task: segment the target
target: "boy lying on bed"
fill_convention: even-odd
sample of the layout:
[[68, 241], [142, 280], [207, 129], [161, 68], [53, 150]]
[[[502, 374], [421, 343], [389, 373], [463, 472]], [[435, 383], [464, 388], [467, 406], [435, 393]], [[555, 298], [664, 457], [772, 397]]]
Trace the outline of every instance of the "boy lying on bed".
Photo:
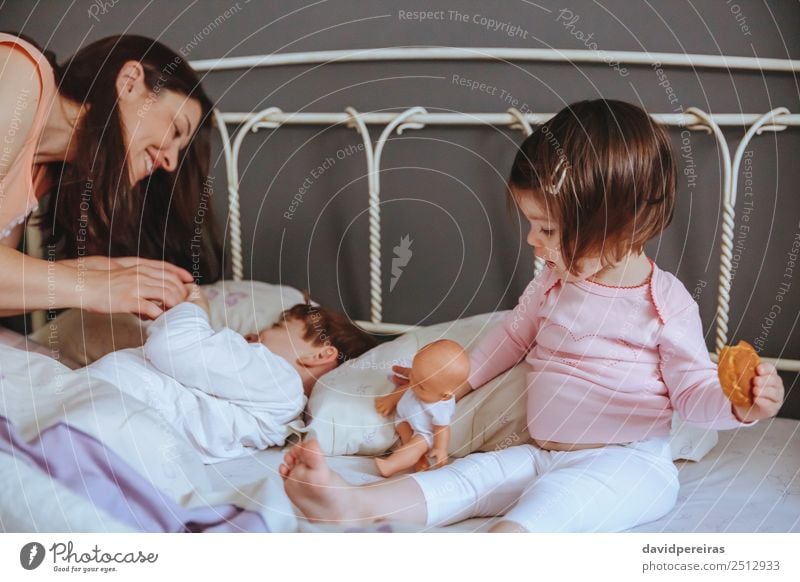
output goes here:
[[206, 464], [243, 455], [254, 450], [283, 445], [289, 433], [289, 424], [299, 417], [317, 380], [344, 360], [356, 357], [375, 345], [375, 341], [341, 314], [310, 304], [298, 304], [283, 312], [278, 322], [256, 334], [241, 335], [228, 328], [215, 332], [209, 324], [207, 299], [199, 287], [191, 286], [187, 300], [162, 314], [147, 330], [148, 338], [143, 348], [126, 349], [108, 354], [85, 368], [90, 377], [107, 381], [155, 409], [197, 449]]

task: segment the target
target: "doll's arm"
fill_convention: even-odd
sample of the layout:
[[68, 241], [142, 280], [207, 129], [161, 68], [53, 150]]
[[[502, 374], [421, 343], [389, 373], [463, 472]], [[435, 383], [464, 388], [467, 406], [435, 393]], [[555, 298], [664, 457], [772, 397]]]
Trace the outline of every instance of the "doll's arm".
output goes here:
[[394, 391], [387, 395], [377, 397], [375, 401], [375, 408], [382, 416], [389, 416], [393, 414], [400, 400], [410, 385], [406, 384], [397, 387]]
[[450, 437], [450, 428], [448, 424], [444, 426], [433, 426], [433, 446], [430, 454], [435, 458], [435, 464], [432, 465], [433, 468], [443, 467], [447, 462], [448, 458], [448, 449]]

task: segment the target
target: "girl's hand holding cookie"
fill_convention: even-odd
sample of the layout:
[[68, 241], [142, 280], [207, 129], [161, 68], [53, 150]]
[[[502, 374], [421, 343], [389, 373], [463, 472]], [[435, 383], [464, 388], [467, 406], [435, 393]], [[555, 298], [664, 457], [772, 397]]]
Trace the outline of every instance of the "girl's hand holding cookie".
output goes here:
[[752, 406], [733, 406], [736, 416], [741, 420], [747, 422], [774, 417], [779, 410], [784, 398], [784, 385], [774, 366], [769, 363], [761, 362], [756, 369], [756, 374], [752, 381]]
[[743, 422], [750, 422], [775, 416], [780, 408], [784, 394], [783, 382], [773, 365], [761, 362], [757, 352], [748, 342], [741, 340], [737, 345], [724, 347], [720, 352], [718, 374], [722, 389], [733, 405], [734, 414]]

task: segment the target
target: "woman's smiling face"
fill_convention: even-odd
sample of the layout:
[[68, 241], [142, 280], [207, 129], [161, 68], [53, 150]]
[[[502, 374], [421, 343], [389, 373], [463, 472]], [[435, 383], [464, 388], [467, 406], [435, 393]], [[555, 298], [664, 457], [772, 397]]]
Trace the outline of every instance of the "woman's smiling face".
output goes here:
[[201, 120], [202, 108], [199, 101], [174, 91], [162, 90], [154, 94], [144, 80], [144, 71], [140, 63], [129, 60], [118, 73], [116, 87], [119, 99], [118, 106], [126, 142], [129, 174], [132, 186], [145, 178], [159, 168], [171, 173], [177, 169], [181, 151], [187, 147]]

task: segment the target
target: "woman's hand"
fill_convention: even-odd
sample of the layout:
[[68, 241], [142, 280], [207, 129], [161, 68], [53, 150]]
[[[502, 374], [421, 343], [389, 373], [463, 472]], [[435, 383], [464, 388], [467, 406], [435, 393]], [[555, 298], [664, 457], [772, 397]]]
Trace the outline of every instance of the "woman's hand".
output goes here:
[[65, 264], [74, 268], [82, 268], [96, 270], [108, 270], [120, 267], [130, 267], [140, 265], [148, 265], [159, 268], [163, 268], [177, 274], [186, 283], [193, 282], [193, 278], [186, 270], [164, 261], [148, 259], [133, 256], [127, 257], [108, 257], [100, 255], [94, 255], [81, 258], [58, 261], [62, 264]]
[[88, 268], [79, 275], [78, 286], [82, 294], [81, 307], [89, 311], [111, 313], [133, 313], [147, 319], [155, 319], [164, 311], [185, 300], [188, 293], [185, 283], [189, 283], [192, 279], [188, 272], [168, 263], [133, 257], [109, 259], [114, 265], [107, 269], [92, 269]]
[[756, 369], [756, 375], [753, 380], [752, 387], [753, 404], [749, 407], [732, 406], [736, 415], [742, 422], [749, 422], [773, 417], [778, 413], [784, 398], [784, 388], [782, 379], [777, 373], [775, 366], [769, 363], [761, 362]]
[[61, 264], [77, 269], [108, 270], [114, 266], [112, 262], [116, 259], [103, 256], [96, 256], [90, 256], [71, 259], [65, 259], [58, 261]]

